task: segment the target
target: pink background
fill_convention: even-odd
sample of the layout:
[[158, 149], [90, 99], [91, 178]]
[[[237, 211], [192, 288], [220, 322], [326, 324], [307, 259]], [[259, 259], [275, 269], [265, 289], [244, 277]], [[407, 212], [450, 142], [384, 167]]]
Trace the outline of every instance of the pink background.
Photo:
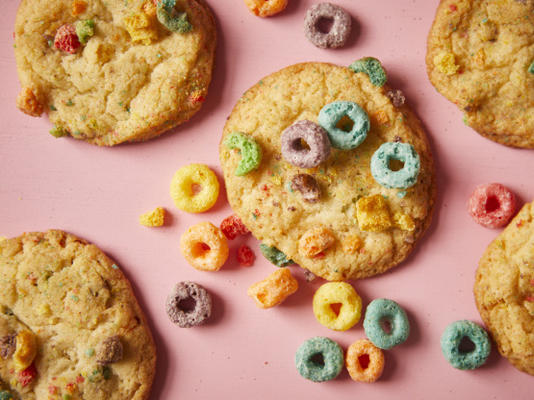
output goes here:
[[[481, 322], [472, 295], [475, 268], [484, 248], [500, 231], [481, 228], [466, 215], [466, 200], [476, 184], [497, 181], [511, 187], [522, 203], [534, 197], [531, 172], [534, 166], [532, 151], [507, 148], [484, 139], [462, 123], [462, 113], [436, 92], [427, 79], [424, 62], [426, 38], [438, 0], [334, 0], [353, 14], [355, 29], [348, 46], [341, 50], [318, 50], [303, 36], [303, 20], [306, 9], [317, 0], [289, 0], [290, 5], [282, 14], [267, 20], [250, 15], [242, 0], [209, 0], [217, 19], [219, 37], [215, 74], [205, 106], [190, 122], [160, 138], [147, 143], [100, 148], [70, 139], [56, 139], [49, 135], [50, 121], [28, 117], [14, 107], [19, 88], [12, 46], [12, 32], [18, 1], [2, 0], [0, 18], [0, 80], [0, 235], [15, 236], [27, 231], [57, 228], [67, 230], [97, 244], [118, 262], [132, 283], [149, 320], [158, 348], [158, 364], [152, 399], [244, 398], [375, 399], [390, 397], [411, 399], [480, 398], [528, 398], [534, 387], [534, 378], [515, 370], [494, 348], [486, 366], [470, 373], [453, 369], [443, 358], [438, 341], [447, 323], [463, 318]], [[181, 233], [193, 223], [207, 220], [217, 224], [231, 212], [223, 191], [216, 206], [206, 214], [194, 215], [176, 210], [168, 193], [171, 177], [180, 166], [193, 162], [206, 163], [220, 174], [217, 147], [225, 119], [242, 93], [264, 76], [293, 63], [305, 61], [324, 61], [347, 65], [357, 58], [370, 55], [380, 58], [388, 70], [390, 83], [406, 92], [408, 102], [426, 125], [437, 165], [439, 194], [432, 226], [412, 256], [400, 266], [385, 275], [353, 283], [366, 304], [378, 296], [395, 299], [407, 310], [413, 329], [407, 343], [386, 352], [386, 368], [382, 379], [373, 385], [353, 382], [345, 371], [335, 380], [318, 385], [300, 378], [294, 367], [294, 354], [299, 344], [311, 336], [324, 335], [336, 340], [345, 348], [364, 334], [361, 322], [347, 332], [333, 332], [317, 323], [311, 309], [312, 294], [321, 282], [306, 284], [295, 267], [302, 288], [280, 307], [260, 311], [246, 295], [247, 286], [263, 278], [274, 269], [259, 253], [256, 240], [250, 237], [232, 242], [232, 256], [218, 273], [197, 272], [184, 261], [177, 246]], [[206, 326], [183, 330], [168, 322], [163, 302], [175, 282], [193, 279], [208, 288], [214, 295], [214, 316]], [[138, 225], [138, 215], [161, 204], [173, 215], [165, 228], [151, 229]], [[253, 247], [259, 257], [251, 268], [237, 266], [234, 250], [244, 241]]]

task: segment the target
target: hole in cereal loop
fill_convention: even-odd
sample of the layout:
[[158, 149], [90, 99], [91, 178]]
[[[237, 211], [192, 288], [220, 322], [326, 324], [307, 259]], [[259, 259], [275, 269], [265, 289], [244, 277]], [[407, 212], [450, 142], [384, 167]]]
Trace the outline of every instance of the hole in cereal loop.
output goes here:
[[191, 192], [193, 196], [196, 195], [202, 191], [202, 186], [200, 184], [196, 183], [192, 183], [191, 186]]
[[486, 212], [488, 212], [489, 213], [499, 209], [500, 207], [500, 203], [497, 197], [495, 196], [490, 196], [486, 201], [485, 206]]
[[331, 310], [335, 313], [336, 316], [339, 316], [342, 305], [342, 303], [331, 303], [330, 306]]
[[388, 166], [391, 171], [398, 171], [403, 169], [404, 167], [404, 161], [397, 159], [391, 158], [389, 161]]
[[310, 358], [310, 361], [314, 364], [319, 367], [324, 367], [325, 363], [324, 361], [324, 357], [322, 353], [315, 353], [317, 354], [313, 354]]
[[196, 307], [196, 301], [195, 299], [191, 297], [187, 297], [187, 298], [180, 300], [178, 304], [178, 308], [184, 312], [186, 313], [190, 313], [194, 311]]
[[370, 361], [370, 359], [369, 354], [363, 354], [358, 357], [358, 362], [361, 368], [365, 370], [366, 369], [368, 368]]
[[476, 347], [472, 340], [467, 336], [464, 336], [461, 340], [459, 345], [458, 348], [459, 352], [465, 354], [470, 353], [474, 351]]
[[354, 125], [354, 121], [349, 117], [347, 115], [343, 115], [337, 123], [335, 127], [345, 132], [349, 132], [352, 130]]
[[194, 257], [202, 257], [210, 250], [210, 246], [205, 243], [201, 242], [197, 242], [199, 243], [195, 243], [193, 246], [192, 252]]
[[391, 334], [393, 329], [391, 320], [387, 318], [383, 318], [380, 322], [380, 325], [385, 333], [389, 335], [390, 334]]
[[333, 26], [334, 22], [334, 19], [330, 17], [322, 17], [317, 20], [316, 27], [321, 33], [328, 34], [331, 30]]

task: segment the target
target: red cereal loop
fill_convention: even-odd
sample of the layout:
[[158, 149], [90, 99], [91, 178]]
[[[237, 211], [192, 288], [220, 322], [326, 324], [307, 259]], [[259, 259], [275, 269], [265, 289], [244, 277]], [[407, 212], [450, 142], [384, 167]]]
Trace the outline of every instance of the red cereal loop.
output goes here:
[[33, 362], [30, 366], [23, 370], [18, 374], [18, 380], [20, 384], [22, 387], [26, 387], [28, 385], [34, 380], [37, 375], [37, 371]]
[[65, 24], [60, 27], [56, 32], [54, 40], [54, 46], [58, 49], [66, 52], [70, 54], [74, 54], [81, 45], [75, 30], [74, 26], [69, 24]]
[[514, 194], [506, 187], [498, 183], [493, 183], [489, 184], [482, 184], [476, 187], [468, 201], [468, 212], [477, 223], [485, 227], [492, 228], [498, 228], [507, 224], [514, 214], [516, 207], [516, 202]]
[[238, 261], [241, 266], [249, 266], [253, 265], [255, 259], [255, 255], [254, 253], [249, 246], [245, 245], [241, 245], [243, 246], [240, 246], [237, 253], [237, 257]]
[[250, 232], [243, 223], [240, 218], [235, 215], [231, 215], [223, 220], [221, 223], [220, 228], [224, 234], [227, 238], [227, 239], [231, 240], [235, 239], [239, 235], [244, 235]]

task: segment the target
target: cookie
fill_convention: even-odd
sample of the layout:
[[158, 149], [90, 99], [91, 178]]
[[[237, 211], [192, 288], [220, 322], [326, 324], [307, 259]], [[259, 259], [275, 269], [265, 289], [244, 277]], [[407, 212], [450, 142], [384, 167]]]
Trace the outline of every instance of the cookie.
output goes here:
[[532, 15], [534, 8], [534, 0], [442, 0], [439, 4], [433, 25], [428, 36], [426, 61], [428, 75], [432, 83], [441, 94], [454, 103], [463, 111], [465, 123], [483, 136], [501, 144], [517, 147], [534, 148], [534, 73], [529, 71], [534, 59], [534, 22]]
[[18, 107], [27, 114], [35, 116], [47, 114], [54, 127], [50, 133], [57, 137], [67, 135], [98, 145], [111, 146], [124, 142], [134, 142], [148, 140], [190, 119], [200, 108], [206, 96], [211, 78], [216, 40], [216, 31], [213, 16], [203, 0], [177, 0], [163, 0], [159, 2], [151, 0], [23, 0], [19, 7], [15, 24], [15, 52], [19, 77], [22, 89], [17, 101]]
[[484, 322], [496, 343], [500, 353], [507, 358], [516, 368], [534, 376], [534, 337], [532, 333], [534, 327], [534, 202], [525, 205], [499, 236], [488, 246], [481, 259], [477, 270], [474, 291], [477, 307]]
[[[220, 157], [230, 205], [254, 236], [266, 245], [277, 249], [302, 267], [328, 280], [342, 280], [352, 278], [363, 278], [384, 272], [405, 259], [430, 223], [435, 193], [433, 161], [430, 149], [420, 123], [405, 104], [395, 108], [388, 94], [392, 90], [386, 85], [379, 87], [372, 84], [368, 75], [362, 72], [356, 73], [348, 68], [324, 63], [304, 63], [288, 67], [263, 79], [244, 94], [235, 106], [225, 126], [220, 146]], [[333, 115], [340, 119], [325, 127], [331, 137], [345, 134], [359, 137], [351, 146], [333, 147], [325, 161], [313, 168], [297, 167], [283, 157], [280, 137], [287, 128], [303, 120], [321, 124], [319, 116], [322, 109], [334, 102], [355, 103], [339, 112], [326, 114], [326, 119]], [[384, 142], [402, 142], [412, 145], [420, 158], [420, 168], [416, 182], [408, 189], [388, 188], [381, 185], [372, 177], [370, 167], [371, 157]], [[262, 158], [258, 168], [238, 177], [234, 172], [242, 158], [239, 150], [229, 148], [225, 143], [227, 137], [237, 132], [248, 137], [261, 147]], [[319, 251], [310, 252], [307, 237], [314, 237], [316, 231], [329, 232], [328, 246], [321, 246]], [[345, 114], [355, 109], [368, 114], [368, 123], [352, 123]], [[294, 178], [306, 173], [306, 188], [296, 185]], [[313, 198], [307, 193], [313, 188]]]
[[96, 247], [70, 234], [55, 230], [44, 233], [27, 233], [19, 237], [0, 241], [0, 379], [17, 398], [28, 399], [68, 398], [105, 399], [147, 399], [154, 376], [156, 359], [155, 346], [144, 315], [135, 298], [130, 284], [116, 264]]

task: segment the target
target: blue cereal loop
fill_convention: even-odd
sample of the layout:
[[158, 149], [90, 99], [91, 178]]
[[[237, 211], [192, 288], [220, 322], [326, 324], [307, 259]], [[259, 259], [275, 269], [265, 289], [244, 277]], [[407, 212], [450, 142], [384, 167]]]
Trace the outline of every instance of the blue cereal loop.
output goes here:
[[[319, 124], [326, 130], [332, 146], [337, 149], [348, 150], [356, 148], [366, 139], [370, 126], [370, 121], [366, 112], [356, 103], [348, 101], [337, 101], [325, 105], [321, 110], [318, 117]], [[337, 123], [345, 116], [349, 118], [354, 122], [351, 130], [347, 132], [341, 129], [336, 127]]]
[[[386, 142], [379, 147], [372, 156], [370, 166], [371, 172], [374, 178], [378, 183], [387, 188], [391, 188], [406, 189], [416, 184], [420, 169], [420, 160], [419, 156], [412, 145], [398, 142]], [[391, 160], [397, 160], [403, 162], [404, 166], [400, 170], [396, 171], [391, 170], [389, 164]]]
[[331, 339], [324, 337], [314, 337], [305, 341], [298, 349], [295, 356], [295, 361], [296, 367], [300, 375], [306, 379], [316, 382], [322, 382], [334, 379], [338, 376], [342, 369], [344, 361], [343, 351], [339, 345]]
[[[452, 323], [447, 326], [441, 337], [440, 343], [443, 355], [451, 365], [455, 368], [463, 370], [471, 370], [480, 367], [487, 359], [491, 350], [491, 344], [487, 332], [480, 326], [468, 320], [460, 320]], [[470, 351], [462, 351], [461, 345], [463, 338], [467, 338], [472, 342], [475, 347]]]
[[168, 29], [174, 32], [185, 33], [191, 31], [192, 27], [191, 23], [188, 21], [188, 17], [186, 12], [176, 13], [174, 9], [176, 4], [176, 0], [160, 0], [157, 4], [157, 11], [156, 13], [158, 21]]
[[[387, 299], [375, 299], [367, 307], [363, 324], [366, 335], [374, 345], [382, 349], [389, 349], [404, 342], [408, 338], [410, 330], [410, 325], [405, 311], [394, 301]], [[389, 333], [385, 331], [382, 324], [385, 321], [389, 322], [391, 330]]]

